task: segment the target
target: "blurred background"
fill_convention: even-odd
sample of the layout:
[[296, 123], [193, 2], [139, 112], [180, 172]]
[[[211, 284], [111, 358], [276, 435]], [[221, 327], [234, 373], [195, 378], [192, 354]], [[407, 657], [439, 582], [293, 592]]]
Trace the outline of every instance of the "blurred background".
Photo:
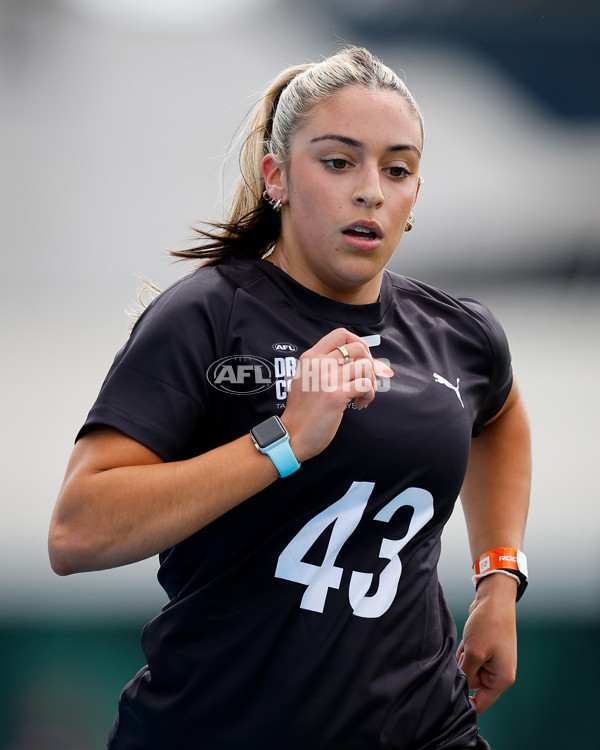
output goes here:
[[[115, 571], [59, 578], [49, 569], [46, 548], [48, 522], [74, 440], [114, 355], [128, 336], [127, 308], [136, 301], [141, 273], [164, 288], [190, 268], [169, 262], [167, 249], [185, 247], [198, 220], [220, 217], [236, 161], [223, 173], [221, 164], [239, 125], [266, 83], [284, 66], [332, 54], [344, 42], [364, 44], [402, 74], [424, 111], [427, 131], [415, 230], [405, 236], [391, 264], [393, 270], [487, 302], [505, 326], [512, 346], [514, 364], [531, 416], [535, 465], [531, 509], [526, 544], [532, 584], [519, 606], [519, 670], [517, 682], [480, 721], [495, 750], [596, 748], [600, 655], [600, 493], [598, 487], [600, 392], [600, 215], [598, 180], [600, 169], [600, 6], [590, 0], [302, 0], [0, 0], [0, 210], [2, 245], [2, 468], [0, 486], [0, 750], [85, 750], [104, 747], [121, 688], [144, 663], [139, 641], [142, 627], [166, 601], [156, 581], [156, 559]], [[459, 506], [445, 534], [441, 576], [460, 629], [472, 596], [470, 558]]]

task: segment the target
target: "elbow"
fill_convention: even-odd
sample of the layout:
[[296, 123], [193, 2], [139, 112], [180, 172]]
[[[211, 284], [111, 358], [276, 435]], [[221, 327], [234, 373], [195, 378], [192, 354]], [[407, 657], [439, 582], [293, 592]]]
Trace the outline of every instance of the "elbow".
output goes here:
[[81, 534], [54, 520], [52, 520], [48, 538], [48, 551], [50, 566], [55, 573], [60, 576], [65, 576], [91, 569], [86, 563], [87, 557], [82, 543]]
[[62, 486], [50, 523], [48, 535], [48, 555], [51, 568], [58, 576], [66, 576], [95, 569], [93, 564], [94, 552], [98, 544], [98, 532], [99, 524], [88, 518], [84, 511], [90, 504], [88, 496], [82, 493], [82, 489], [71, 480]]
[[66, 576], [80, 571], [79, 570], [72, 551], [64, 534], [59, 530], [55, 528], [51, 528], [48, 540], [48, 552], [50, 565], [54, 573], [60, 576]]
[[69, 561], [56, 555], [57, 554], [50, 553], [50, 562], [51, 568], [53, 572], [60, 576], [67, 576], [77, 572], [79, 572], [76, 568], [69, 563]]

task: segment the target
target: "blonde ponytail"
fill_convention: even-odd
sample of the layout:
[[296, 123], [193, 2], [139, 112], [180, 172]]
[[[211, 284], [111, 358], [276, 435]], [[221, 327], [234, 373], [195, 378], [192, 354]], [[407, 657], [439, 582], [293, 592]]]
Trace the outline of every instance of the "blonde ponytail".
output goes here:
[[292, 79], [312, 65], [308, 63], [286, 69], [273, 80], [250, 114], [248, 122], [248, 134], [242, 146], [240, 154], [240, 166], [241, 174], [236, 184], [227, 219], [233, 223], [237, 223], [250, 213], [260, 207], [263, 200], [264, 183], [261, 172], [262, 159], [270, 150], [273, 117], [282, 92]]

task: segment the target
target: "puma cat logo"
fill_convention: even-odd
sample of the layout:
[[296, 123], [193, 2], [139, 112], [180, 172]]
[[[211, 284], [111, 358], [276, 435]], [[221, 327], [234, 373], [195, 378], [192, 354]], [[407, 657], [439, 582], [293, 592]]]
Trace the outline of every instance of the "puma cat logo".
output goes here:
[[438, 383], [440, 383], [451, 389], [455, 392], [460, 403], [464, 410], [464, 404], [461, 397], [459, 390], [459, 386], [460, 380], [458, 377], [456, 380], [456, 386], [453, 385], [447, 380], [438, 374], [437, 373], [433, 373], [434, 380]]

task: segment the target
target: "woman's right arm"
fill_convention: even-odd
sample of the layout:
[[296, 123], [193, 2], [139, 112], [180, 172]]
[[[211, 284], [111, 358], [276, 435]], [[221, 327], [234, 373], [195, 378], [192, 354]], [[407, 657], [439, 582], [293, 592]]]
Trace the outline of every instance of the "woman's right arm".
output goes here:
[[[249, 434], [191, 459], [167, 463], [146, 447], [115, 429], [106, 427], [95, 429], [76, 442], [50, 525], [49, 551], [52, 568], [61, 575], [120, 566], [147, 558], [175, 545], [278, 479], [278, 473], [269, 457], [257, 451]], [[372, 363], [365, 343], [344, 329], [337, 329], [326, 336], [301, 357], [296, 379], [292, 385], [282, 419], [290, 434], [290, 444], [299, 461], [304, 461], [322, 451], [335, 436], [348, 402], [355, 397], [360, 405], [367, 405], [374, 396]], [[316, 360], [341, 358], [337, 347], [343, 344], [352, 352], [351, 375], [334, 390], [327, 388], [309, 392], [300, 387], [302, 368], [313, 366]]]
[[49, 544], [50, 563], [55, 572], [62, 575], [125, 565], [155, 555], [181, 541], [277, 479], [278, 473], [270, 459], [257, 451], [249, 434], [230, 443], [188, 460], [165, 463], [157, 455], [141, 444], [112, 428], [99, 428], [80, 439], [73, 451], [50, 525]]

